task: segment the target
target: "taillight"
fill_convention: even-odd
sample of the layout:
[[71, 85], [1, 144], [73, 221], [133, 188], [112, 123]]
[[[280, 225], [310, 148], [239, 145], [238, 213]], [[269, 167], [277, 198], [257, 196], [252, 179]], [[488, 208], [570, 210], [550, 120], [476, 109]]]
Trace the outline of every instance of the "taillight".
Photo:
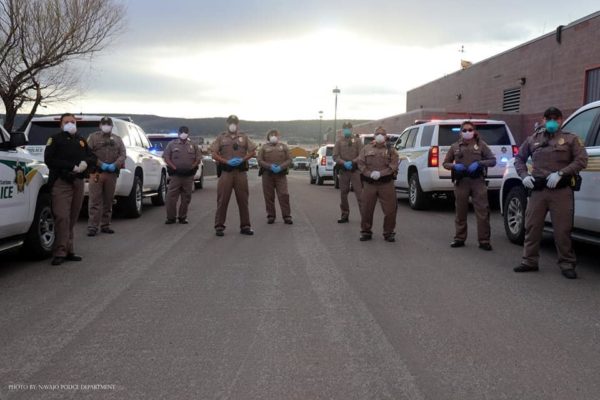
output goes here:
[[519, 146], [513, 145], [512, 148], [513, 153], [513, 157], [516, 157], [519, 153]]
[[437, 146], [432, 146], [429, 151], [428, 158], [428, 166], [431, 167], [438, 167], [439, 165], [439, 147]]
[[321, 166], [326, 166], [327, 162], [326, 161], [326, 156], [322, 156], [321, 161]]

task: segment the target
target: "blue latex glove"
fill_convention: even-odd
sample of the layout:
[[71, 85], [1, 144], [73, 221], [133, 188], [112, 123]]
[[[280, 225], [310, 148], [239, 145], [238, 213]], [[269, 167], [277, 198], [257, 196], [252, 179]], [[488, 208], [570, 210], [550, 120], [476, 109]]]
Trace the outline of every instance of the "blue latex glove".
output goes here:
[[348, 161], [344, 162], [344, 168], [347, 170], [351, 170], [353, 168], [353, 164], [352, 161]]
[[242, 159], [238, 157], [231, 158], [233, 159], [228, 160], [227, 164], [232, 167], [236, 167], [240, 165], [243, 161]]
[[111, 172], [115, 172], [117, 168], [116, 169], [116, 164], [114, 163], [110, 164], [108, 164], [107, 169]]
[[462, 172], [466, 171], [466, 168], [464, 164], [460, 163], [456, 163], [454, 166], [454, 170], [457, 172]]
[[108, 171], [109, 169], [109, 164], [102, 162], [100, 168], [103, 171]]
[[479, 169], [480, 165], [478, 161], [475, 161], [469, 165], [468, 169], [468, 173], [471, 174], [475, 173], [478, 169]]
[[280, 173], [281, 172], [281, 168], [280, 166], [276, 164], [272, 164], [271, 167], [271, 171], [276, 174]]

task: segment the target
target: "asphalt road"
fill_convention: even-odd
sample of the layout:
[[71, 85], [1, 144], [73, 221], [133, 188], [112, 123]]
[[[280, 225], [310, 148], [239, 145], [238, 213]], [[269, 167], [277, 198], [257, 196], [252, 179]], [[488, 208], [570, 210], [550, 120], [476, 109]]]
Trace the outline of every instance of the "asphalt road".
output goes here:
[[0, 399], [479, 399], [599, 399], [600, 395], [600, 268], [598, 248], [577, 244], [580, 279], [571, 282], [560, 275], [551, 238], [544, 239], [540, 273], [516, 275], [511, 268], [519, 263], [521, 249], [506, 240], [499, 214], [493, 216], [493, 253], [481, 252], [472, 237], [463, 249], [449, 249], [453, 231], [453, 208], [440, 203], [438, 210], [416, 212], [400, 201], [396, 244], [381, 239], [381, 211], [377, 209], [374, 241], [359, 243], [359, 221], [354, 200], [350, 224], [338, 225], [338, 192], [330, 186], [309, 185], [306, 173], [293, 173], [289, 179], [295, 225], [266, 224], [260, 181], [251, 172], [251, 210], [256, 236], [240, 236], [235, 201], [231, 205], [227, 235], [220, 239], [212, 232], [217, 182], [208, 179], [204, 190], [194, 192], [189, 225], [164, 225], [164, 209], [147, 206], [141, 219], [114, 221], [117, 234], [86, 238], [83, 219], [77, 227], [76, 251], [85, 257], [84, 262], [52, 267], [48, 261], [30, 262], [13, 255], [3, 255], [0, 270]]

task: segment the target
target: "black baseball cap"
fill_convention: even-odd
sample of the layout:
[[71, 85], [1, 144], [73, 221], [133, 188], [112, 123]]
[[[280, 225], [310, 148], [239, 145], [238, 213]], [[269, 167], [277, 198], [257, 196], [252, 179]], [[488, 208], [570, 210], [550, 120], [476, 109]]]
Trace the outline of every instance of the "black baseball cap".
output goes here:
[[230, 115], [227, 119], [227, 123], [233, 123], [238, 124], [239, 122], [239, 118], [235, 115]]
[[180, 133], [188, 133], [189, 135], [189, 128], [186, 126], [181, 126], [178, 131]]
[[113, 122], [111, 118], [104, 116], [106, 117], [102, 117], [100, 121], [100, 125], [108, 125], [113, 126]]

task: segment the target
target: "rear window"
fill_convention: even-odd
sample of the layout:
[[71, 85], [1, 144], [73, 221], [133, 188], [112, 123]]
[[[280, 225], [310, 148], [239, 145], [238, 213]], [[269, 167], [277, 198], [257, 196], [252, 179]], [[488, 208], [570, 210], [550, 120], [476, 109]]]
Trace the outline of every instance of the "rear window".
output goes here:
[[174, 140], [176, 138], [163, 137], [165, 138], [149, 138], [151, 145], [151, 149], [153, 150], [160, 151], [164, 151], [164, 150], [170, 142]]
[[333, 147], [329, 146], [327, 147], [326, 148], [326, 156], [332, 156], [333, 154]]
[[[505, 125], [501, 124], [476, 124], [476, 128], [479, 133], [480, 138], [490, 146], [502, 145], [507, 146], [511, 145], [510, 139]], [[438, 146], [449, 146], [457, 141], [460, 137], [460, 125], [439, 125]]]
[[[28, 139], [28, 145], [46, 145], [49, 137], [60, 132], [60, 121], [36, 121], [38, 122], [32, 122], [29, 132]], [[77, 121], [77, 133], [84, 138], [87, 139], [90, 134], [99, 130], [99, 122], [95, 121]]]

